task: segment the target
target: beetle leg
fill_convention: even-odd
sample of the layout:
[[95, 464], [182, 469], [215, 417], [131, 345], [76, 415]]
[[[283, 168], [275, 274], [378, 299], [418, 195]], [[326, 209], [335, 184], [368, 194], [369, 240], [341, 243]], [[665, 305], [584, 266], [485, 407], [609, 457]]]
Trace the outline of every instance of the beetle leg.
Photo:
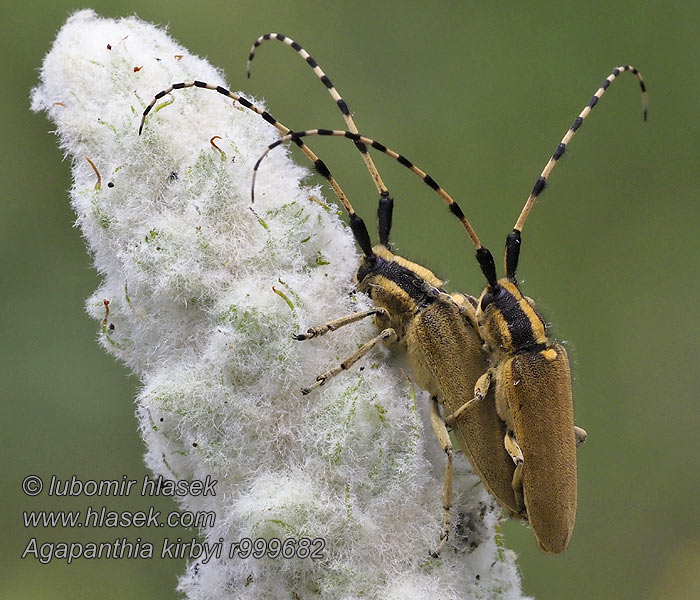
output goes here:
[[508, 430], [504, 438], [504, 445], [506, 450], [511, 457], [516, 466], [512, 481], [512, 486], [517, 504], [520, 508], [521, 512], [525, 509], [523, 493], [523, 477], [522, 473], [524, 460], [522, 452], [516, 441], [514, 431]]
[[453, 450], [448, 431], [443, 420], [440, 415], [437, 396], [433, 396], [431, 400], [430, 415], [430, 422], [442, 449], [445, 453], [447, 457], [444, 480], [443, 496], [442, 500], [443, 506], [443, 514], [442, 527], [437, 550], [431, 553], [433, 557], [437, 558], [448, 539], [451, 526], [451, 519], [450, 512], [452, 504], [453, 458]]
[[394, 329], [388, 328], [382, 331], [374, 338], [362, 346], [352, 355], [346, 359], [337, 366], [318, 376], [315, 381], [310, 387], [301, 389], [301, 393], [305, 395], [309, 393], [316, 388], [323, 385], [328, 379], [336, 375], [342, 371], [348, 369], [353, 365], [379, 342], [384, 341], [389, 344], [396, 342], [398, 337]]
[[358, 321], [366, 317], [374, 315], [379, 315], [388, 319], [389, 315], [388, 311], [380, 306], [369, 310], [348, 315], [329, 322], [321, 326], [309, 328], [305, 334], [294, 334], [293, 338], [299, 341], [302, 341], [321, 336], [330, 331], [334, 331], [339, 328]]
[[494, 376], [493, 371], [490, 369], [480, 376], [475, 385], [474, 393], [474, 397], [459, 408], [457, 410], [446, 417], [445, 422], [451, 427], [467, 409], [472, 403], [481, 401], [485, 398], [487, 394]]
[[587, 432], [583, 429], [574, 425], [574, 432], [576, 440], [576, 447], [578, 447], [586, 441], [587, 437]]

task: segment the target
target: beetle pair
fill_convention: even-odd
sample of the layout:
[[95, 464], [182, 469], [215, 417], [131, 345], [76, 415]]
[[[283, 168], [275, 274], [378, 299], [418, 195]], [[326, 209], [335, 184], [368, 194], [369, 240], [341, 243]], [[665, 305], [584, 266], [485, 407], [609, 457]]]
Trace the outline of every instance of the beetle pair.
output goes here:
[[[522, 228], [536, 199], [574, 134], [612, 81], [622, 72], [630, 70], [640, 82], [646, 119], [646, 89], [640, 74], [631, 65], [615, 68], [572, 124], [540, 175], [505, 245], [505, 276], [498, 279], [492, 254], [483, 246], [458, 204], [427, 174], [404, 157], [376, 141], [359, 134], [346, 103], [313, 58], [298, 43], [280, 34], [265, 34], [256, 41], [249, 56], [248, 71], [256, 48], [266, 39], [276, 39], [292, 47], [310, 65], [334, 98], [346, 121], [349, 131], [316, 129], [295, 133], [247, 100], [223, 88], [198, 81], [175, 84], [158, 94], [145, 110], [140, 127], [157, 100], [173, 90], [194, 86], [215, 90], [255, 112], [283, 133], [283, 137], [269, 146], [255, 166], [253, 184], [262, 159], [270, 150], [289, 140], [298, 145], [330, 183], [348, 213], [353, 233], [364, 255], [354, 276], [357, 289], [368, 294], [376, 306], [371, 310], [342, 317], [296, 337], [305, 341], [373, 315], [381, 332], [337, 366], [318, 376], [313, 384], [301, 391], [307, 394], [344, 369], [349, 368], [380, 342], [405, 349], [416, 383], [431, 394], [430, 416], [432, 427], [447, 457], [443, 493], [443, 521], [437, 555], [447, 541], [451, 530], [453, 451], [447, 425], [489, 492], [495, 496], [509, 515], [528, 520], [542, 549], [556, 554], [565, 550], [573, 532], [577, 501], [576, 446], [585, 440], [586, 432], [574, 426], [570, 368], [565, 348], [548, 337], [544, 320], [535, 310], [533, 301], [522, 294], [516, 280]], [[368, 147], [383, 152], [414, 172], [447, 202], [451, 212], [459, 219], [476, 248], [476, 257], [487, 283], [479, 299], [465, 294], [444, 292], [442, 281], [426, 268], [392, 253], [389, 240], [394, 203], [368, 152]], [[353, 140], [363, 157], [380, 196], [378, 214], [379, 243], [373, 247], [366, 227], [325, 165], [300, 139], [312, 135], [340, 136]]]

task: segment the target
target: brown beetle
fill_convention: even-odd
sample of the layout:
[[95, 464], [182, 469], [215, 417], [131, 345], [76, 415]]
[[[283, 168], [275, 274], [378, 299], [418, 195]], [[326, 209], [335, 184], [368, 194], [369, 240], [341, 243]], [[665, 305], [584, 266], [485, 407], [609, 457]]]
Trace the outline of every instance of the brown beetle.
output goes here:
[[[613, 80], [622, 72], [631, 71], [640, 83], [646, 120], [646, 87], [638, 70], [628, 65], [614, 69], [570, 127], [537, 180], [511, 234], [506, 239], [505, 277], [498, 279], [491, 252], [483, 246], [458, 204], [426, 172], [383, 144], [353, 131], [317, 129], [291, 133], [270, 145], [254, 167], [253, 187], [260, 163], [270, 150], [288, 141], [315, 135], [343, 137], [353, 140], [358, 147], [369, 147], [387, 154], [422, 178], [424, 182], [443, 198], [468, 233], [477, 251], [476, 257], [488, 284], [477, 302], [470, 296], [443, 292], [441, 281], [425, 268], [390, 253], [387, 246], [391, 215], [380, 201], [379, 218], [380, 244], [372, 248], [363, 220], [350, 211], [352, 231], [365, 254], [355, 276], [358, 289], [367, 292], [379, 308], [360, 315], [351, 315], [298, 337], [305, 340], [372, 314], [383, 332], [338, 366], [320, 376], [307, 392], [353, 364], [380, 340], [389, 345], [399, 344], [407, 352], [417, 384], [431, 393], [433, 404], [430, 420], [448, 457], [443, 501], [445, 513], [439, 550], [444, 544], [450, 528], [452, 449], [449, 437], [439, 416], [439, 404], [444, 405], [445, 418], [488, 490], [496, 497], [510, 515], [528, 519], [542, 550], [559, 554], [567, 548], [574, 528], [577, 500], [576, 447], [586, 439], [586, 431], [574, 426], [570, 367], [565, 347], [548, 338], [545, 322], [534, 308], [534, 302], [521, 293], [516, 279], [522, 228], [538, 195], [543, 191], [550, 173], [567, 148], [568, 143]], [[473, 398], [469, 398], [470, 384], [476, 374]]]

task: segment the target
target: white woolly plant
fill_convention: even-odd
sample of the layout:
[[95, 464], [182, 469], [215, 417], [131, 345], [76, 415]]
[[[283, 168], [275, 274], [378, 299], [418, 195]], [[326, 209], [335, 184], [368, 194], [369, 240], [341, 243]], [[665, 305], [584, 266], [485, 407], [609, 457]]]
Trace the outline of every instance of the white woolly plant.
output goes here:
[[[352, 276], [358, 262], [354, 241], [335, 206], [324, 203], [319, 188], [302, 183], [308, 172], [292, 162], [284, 149], [270, 153], [258, 176], [255, 212], [250, 207], [252, 165], [279, 133], [254, 113], [208, 90], [186, 89], [164, 97], [151, 113], [141, 136], [136, 133], [142, 112], [155, 93], [175, 82], [197, 79], [226, 86], [220, 72], [173, 41], [163, 30], [134, 18], [110, 20], [84, 10], [69, 17], [42, 66], [40, 84], [32, 93], [32, 109], [45, 111], [56, 125], [61, 147], [71, 159], [74, 179], [70, 200], [103, 283], [87, 302], [87, 312], [101, 324], [99, 338], [104, 348], [127, 364], [143, 383], [136, 405], [150, 470], [171, 480], [218, 479], [215, 496], [187, 496], [180, 499], [182, 509], [216, 511], [216, 523], [199, 531], [202, 542], [223, 542], [222, 558], [192, 560], [178, 587], [189, 599], [429, 599], [520, 598], [520, 583], [512, 553], [503, 548], [498, 531], [500, 511], [471, 472], [465, 458], [458, 455], [453, 515], [459, 526], [439, 559], [431, 558], [440, 533], [442, 480], [445, 459], [426, 420], [427, 398], [412, 386], [393, 354], [381, 348], [307, 397], [298, 391], [377, 333], [371, 322], [361, 322], [307, 343], [294, 341], [291, 334], [370, 306], [367, 297], [352, 294]], [[242, 538], [324, 538], [323, 558], [228, 558], [230, 544]]]

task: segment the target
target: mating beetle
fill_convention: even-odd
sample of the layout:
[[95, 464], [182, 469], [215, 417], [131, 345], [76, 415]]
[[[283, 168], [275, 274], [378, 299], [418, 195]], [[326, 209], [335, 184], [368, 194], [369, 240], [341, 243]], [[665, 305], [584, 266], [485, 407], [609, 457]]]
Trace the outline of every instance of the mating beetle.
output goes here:
[[[307, 392], [352, 365], [381, 339], [388, 344], [400, 344], [406, 350], [416, 382], [433, 396], [431, 422], [448, 458], [443, 497], [444, 515], [440, 551], [450, 531], [452, 452], [450, 439], [439, 417], [438, 403], [444, 405], [446, 419], [488, 490], [493, 493], [509, 514], [528, 520], [543, 551], [561, 554], [567, 547], [574, 529], [577, 501], [576, 447], [586, 439], [586, 431], [574, 426], [570, 367], [565, 347], [549, 339], [543, 318], [535, 311], [533, 301], [521, 293], [516, 278], [522, 229], [537, 196], [542, 192], [552, 170], [565, 151], [571, 139], [610, 84], [621, 72], [631, 71], [640, 83], [645, 121], [647, 112], [646, 87], [637, 69], [628, 65], [615, 68], [572, 124], [539, 177], [512, 231], [506, 239], [505, 277], [498, 279], [492, 255], [482, 244], [457, 203], [431, 177], [405, 157], [374, 140], [353, 131], [318, 129], [293, 132], [271, 144], [255, 165], [254, 176], [267, 153], [284, 142], [314, 135], [344, 137], [389, 155], [422, 178], [425, 183], [446, 200], [452, 213], [461, 221], [476, 249], [476, 256], [487, 284], [478, 301], [461, 294], [448, 295], [441, 289], [442, 283], [429, 270], [392, 254], [388, 249], [388, 226], [392, 215], [384, 215], [381, 200], [379, 214], [380, 245], [372, 248], [364, 223], [350, 211], [352, 230], [365, 255], [355, 275], [359, 290], [367, 292], [379, 309], [344, 318], [320, 328], [313, 328], [298, 339], [307, 339], [375, 313], [381, 333], [337, 367], [321, 375]], [[481, 371], [475, 381], [473, 397], [469, 398], [474, 371]], [[484, 359], [489, 366], [481, 372]]]
[[[380, 143], [359, 134], [347, 106], [318, 64], [298, 43], [280, 34], [266, 34], [257, 40], [250, 52], [248, 69], [256, 48], [264, 39], [277, 39], [292, 47], [305, 59], [328, 89], [343, 114], [350, 131], [324, 130], [292, 132], [264, 110], [222, 87], [197, 81], [178, 83], [159, 93], [145, 110], [140, 127], [158, 99], [174, 90], [193, 86], [215, 90], [255, 112], [286, 135], [271, 145], [255, 166], [253, 181], [263, 157], [273, 148], [290, 140], [299, 146], [330, 183], [350, 217], [351, 229], [364, 254], [354, 277], [358, 290], [368, 293], [376, 305], [375, 309], [347, 316], [310, 330], [296, 339], [310, 339], [372, 315], [382, 331], [341, 364], [319, 376], [303, 393], [307, 393], [354, 363], [380, 341], [405, 348], [416, 384], [431, 393], [431, 423], [447, 457], [443, 502], [443, 525], [438, 553], [449, 537], [452, 488], [452, 446], [445, 423], [450, 426], [458, 443], [470, 459], [477, 474], [510, 515], [528, 520], [542, 549], [556, 554], [566, 549], [574, 527], [576, 507], [576, 446], [585, 440], [585, 431], [574, 426], [570, 371], [565, 349], [548, 338], [544, 322], [534, 309], [534, 303], [520, 292], [516, 279], [522, 228], [533, 204], [573, 135], [612, 81], [623, 71], [630, 70], [641, 85], [646, 118], [646, 89], [640, 74], [628, 65], [614, 70], [576, 119], [543, 170], [506, 244], [506, 276], [498, 280], [492, 255], [482, 244], [457, 203], [428, 175], [399, 154]], [[477, 250], [477, 259], [488, 284], [479, 299], [460, 293], [446, 294], [440, 281], [431, 271], [392, 253], [389, 242], [394, 203], [367, 151], [368, 146], [385, 153], [414, 172], [446, 201], [452, 213], [461, 221]], [[352, 140], [361, 152], [380, 195], [378, 215], [379, 244], [373, 247], [365, 225], [325, 165], [300, 139], [312, 135], [341, 136]], [[440, 404], [446, 417], [440, 417]]]

